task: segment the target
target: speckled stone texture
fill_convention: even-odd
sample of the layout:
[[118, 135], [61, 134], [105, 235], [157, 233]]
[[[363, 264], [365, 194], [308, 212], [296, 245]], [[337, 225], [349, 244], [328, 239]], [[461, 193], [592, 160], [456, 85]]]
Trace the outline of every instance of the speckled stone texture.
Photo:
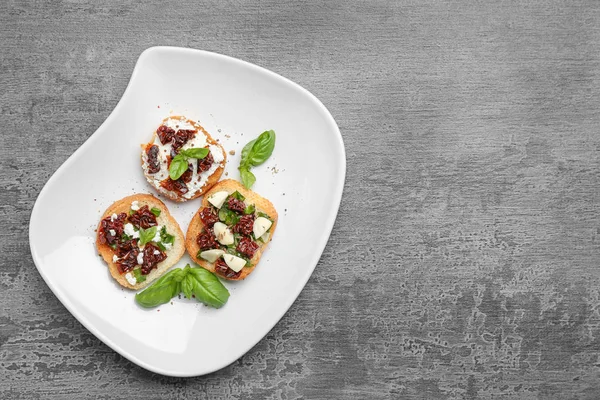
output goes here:
[[[93, 1], [45, 2], [6, 1], [0, 3], [0, 164], [0, 209], [2, 213], [0, 283], [0, 399], [164, 398], [301, 399], [475, 399], [600, 399], [600, 4], [594, 1], [458, 2], [425, 1], [367, 2], [191, 1], [167, 6], [155, 1], [128, 1], [115, 5]], [[312, 91], [330, 110], [341, 128], [347, 151], [347, 180], [338, 219], [319, 265], [295, 304], [264, 340], [231, 366], [205, 377], [178, 379], [152, 374], [119, 356], [82, 327], [57, 300], [36, 271], [29, 250], [27, 221], [37, 195], [48, 178], [103, 122], [122, 95], [138, 55], [151, 45], [175, 45], [216, 51], [262, 65], [295, 81]]]

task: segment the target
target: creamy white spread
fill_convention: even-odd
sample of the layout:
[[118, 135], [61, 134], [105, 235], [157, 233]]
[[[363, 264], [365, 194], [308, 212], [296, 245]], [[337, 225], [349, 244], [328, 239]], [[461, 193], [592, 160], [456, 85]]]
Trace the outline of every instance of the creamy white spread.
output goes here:
[[131, 203], [131, 210], [136, 211], [140, 209], [140, 207], [138, 201], [136, 200]]
[[137, 263], [140, 265], [142, 265], [144, 260], [144, 255], [143, 251], [142, 251], [138, 253], [137, 258]]
[[[210, 168], [200, 174], [197, 173], [197, 166], [198, 160], [194, 159], [189, 159], [193, 171], [191, 181], [187, 184], [188, 192], [182, 195], [172, 191], [167, 190], [161, 186], [161, 182], [169, 178], [168, 161], [172, 147], [170, 143], [163, 145], [160, 140], [157, 134], [153, 143], [159, 147], [158, 158], [160, 165], [160, 169], [157, 173], [151, 174], [148, 171], [148, 158], [145, 148], [142, 152], [143, 169], [148, 182], [158, 189], [161, 193], [181, 196], [187, 199], [194, 197], [205, 185], [208, 179], [223, 163], [225, 158], [222, 149], [216, 145], [209, 145], [209, 150], [214, 160]], [[192, 125], [186, 119], [170, 118], [162, 123], [176, 131], [179, 129], [192, 129], [197, 131], [194, 137], [185, 144], [181, 149], [200, 148], [204, 148], [207, 144], [207, 138], [203, 131], [198, 127]]]
[[188, 122], [186, 118], [174, 118], [172, 117], [163, 122], [163, 125], [175, 130], [175, 131], [180, 130], [193, 130], [198, 129]]

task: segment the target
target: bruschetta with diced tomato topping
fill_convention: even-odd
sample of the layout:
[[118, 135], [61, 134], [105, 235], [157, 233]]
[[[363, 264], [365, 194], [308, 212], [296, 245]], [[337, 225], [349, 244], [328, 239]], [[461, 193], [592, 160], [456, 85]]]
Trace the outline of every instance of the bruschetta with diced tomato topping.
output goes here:
[[183, 116], [171, 116], [164, 119], [153, 135], [152, 139], [149, 143], [142, 145], [142, 152], [141, 156], [143, 172], [148, 182], [159, 192], [172, 200], [181, 202], [200, 197], [220, 179], [226, 163], [226, 153], [222, 146], [196, 121], [187, 118]]
[[96, 244], [99, 255], [105, 260], [108, 265], [110, 273], [117, 282], [126, 288], [138, 290], [147, 286], [180, 260], [185, 252], [184, 235], [175, 219], [171, 216], [165, 204], [154, 196], [145, 194], [136, 194], [122, 199], [112, 204], [104, 213], [96, 231]]
[[204, 196], [201, 207], [190, 222], [186, 237], [186, 248], [191, 258], [199, 265], [223, 278], [231, 280], [241, 280], [248, 276], [256, 267], [268, 244], [271, 240], [277, 225], [278, 215], [272, 203], [251, 190], [247, 189], [235, 180], [223, 180], [215, 185]]

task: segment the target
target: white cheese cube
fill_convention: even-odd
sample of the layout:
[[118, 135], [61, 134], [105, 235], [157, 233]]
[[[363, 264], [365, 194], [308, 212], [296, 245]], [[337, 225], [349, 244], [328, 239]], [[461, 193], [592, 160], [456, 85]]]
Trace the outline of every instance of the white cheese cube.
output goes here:
[[216, 222], [213, 227], [215, 235], [220, 244], [226, 245], [230, 245], [234, 243], [234, 238], [233, 234], [229, 228], [224, 223], [220, 222]]
[[228, 254], [224, 254], [223, 257], [226, 263], [233, 271], [238, 272], [246, 265], [246, 261], [243, 259], [234, 255]]
[[226, 191], [221, 191], [214, 193], [207, 198], [208, 202], [210, 203], [218, 209], [220, 209], [222, 206], [226, 198], [228, 197], [229, 193]]
[[272, 226], [272, 222], [268, 219], [263, 217], [258, 217], [254, 222], [253, 227], [254, 238], [259, 238]]
[[226, 252], [220, 249], [210, 249], [212, 250], [207, 250], [200, 253], [200, 257], [206, 260], [211, 263], [213, 263]]

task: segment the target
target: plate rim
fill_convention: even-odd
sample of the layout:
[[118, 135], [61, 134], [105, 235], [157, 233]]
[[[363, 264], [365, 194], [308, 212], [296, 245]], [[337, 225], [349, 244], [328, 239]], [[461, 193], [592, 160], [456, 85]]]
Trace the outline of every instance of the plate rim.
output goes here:
[[[146, 49], [139, 55], [128, 83], [121, 97], [109, 115], [95, 131], [56, 169], [39, 192], [31, 212], [28, 226], [29, 232], [29, 245], [34, 265], [48, 287], [70, 314], [90, 332], [111, 349], [133, 363], [149, 371], [166, 376], [179, 377], [192, 377], [205, 375], [223, 369], [242, 357], [268, 335], [275, 325], [279, 323], [295, 302], [312, 275], [326, 247], [338, 215], [345, 184], [346, 172], [346, 152], [341, 133], [337, 124], [329, 111], [318, 98], [305, 88], [289, 79], [262, 66], [230, 56], [210, 51], [184, 47], [168, 46], [153, 46]], [[90, 146], [99, 138], [98, 132], [111, 123], [131, 94], [133, 84], [140, 73], [145, 61], [152, 53], [161, 51], [197, 54], [217, 58], [243, 66], [269, 76], [306, 94], [319, 109], [327, 119], [327, 123], [333, 130], [340, 156], [337, 162], [337, 168], [340, 172], [340, 178], [332, 189], [334, 204], [334, 209], [325, 222], [320, 250], [314, 253], [303, 276], [299, 281], [303, 284], [294, 286], [293, 296], [288, 297], [282, 312], [273, 321], [258, 340], [251, 342], [243, 353], [229, 357], [224, 357], [210, 368], [196, 371], [171, 371], [148, 363], [136, 357], [107, 337], [89, 321], [77, 311], [62, 291], [51, 283], [50, 278], [44, 271], [42, 261], [32, 241], [32, 234], [35, 223], [39, 218], [39, 204], [43, 202], [49, 187], [53, 186], [55, 181], [64, 173], [74, 161], [76, 154]]]

